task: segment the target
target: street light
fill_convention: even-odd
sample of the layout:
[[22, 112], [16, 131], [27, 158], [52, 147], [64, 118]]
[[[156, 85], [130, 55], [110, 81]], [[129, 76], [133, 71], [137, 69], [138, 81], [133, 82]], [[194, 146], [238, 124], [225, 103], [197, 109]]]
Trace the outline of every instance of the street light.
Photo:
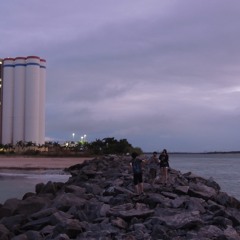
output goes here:
[[85, 133], [83, 137], [84, 137], [84, 142], [86, 142], [86, 139], [87, 135]]
[[72, 133], [73, 140], [74, 142], [74, 139], [75, 133]]

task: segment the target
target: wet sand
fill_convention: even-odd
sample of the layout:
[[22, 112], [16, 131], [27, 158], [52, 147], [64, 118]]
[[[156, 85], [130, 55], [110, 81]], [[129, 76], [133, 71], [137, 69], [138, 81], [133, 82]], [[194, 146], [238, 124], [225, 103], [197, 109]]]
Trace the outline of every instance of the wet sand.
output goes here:
[[24, 157], [20, 156], [14, 157], [7, 157], [1, 156], [0, 159], [0, 169], [52, 169], [63, 169], [71, 166], [77, 164], [82, 163], [86, 160], [91, 160], [92, 158], [83, 157], [79, 158], [63, 157], [59, 158], [59, 157], [54, 158], [52, 157], [45, 157], [47, 158], [41, 157]]

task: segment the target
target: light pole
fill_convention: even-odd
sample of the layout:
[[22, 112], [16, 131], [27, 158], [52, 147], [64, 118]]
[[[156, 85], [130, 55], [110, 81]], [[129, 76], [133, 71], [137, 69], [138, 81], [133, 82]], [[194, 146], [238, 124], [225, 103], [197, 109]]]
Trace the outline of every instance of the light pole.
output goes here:
[[86, 139], [87, 135], [85, 133], [83, 137], [84, 138], [84, 142], [86, 142]]
[[73, 140], [74, 142], [74, 139], [75, 133], [72, 133]]

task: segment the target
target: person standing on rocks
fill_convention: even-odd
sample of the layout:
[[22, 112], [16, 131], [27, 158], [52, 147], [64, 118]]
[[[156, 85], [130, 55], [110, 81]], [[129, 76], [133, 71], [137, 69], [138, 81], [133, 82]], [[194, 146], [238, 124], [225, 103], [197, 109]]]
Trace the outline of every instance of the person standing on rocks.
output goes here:
[[131, 156], [132, 156], [131, 164], [133, 173], [133, 181], [135, 189], [136, 194], [141, 195], [139, 194], [144, 194], [143, 187], [143, 180], [142, 163], [145, 161], [136, 157], [138, 157], [138, 154], [135, 152], [133, 152]]
[[149, 180], [150, 184], [154, 184], [156, 179], [157, 174], [157, 170], [159, 166], [159, 161], [157, 156], [157, 152], [155, 150], [152, 155], [149, 159], [148, 161], [149, 175]]
[[162, 183], [166, 185], [167, 184], [168, 176], [169, 161], [169, 157], [166, 149], [164, 149], [160, 155], [159, 157], [160, 163], [160, 176], [162, 180]]

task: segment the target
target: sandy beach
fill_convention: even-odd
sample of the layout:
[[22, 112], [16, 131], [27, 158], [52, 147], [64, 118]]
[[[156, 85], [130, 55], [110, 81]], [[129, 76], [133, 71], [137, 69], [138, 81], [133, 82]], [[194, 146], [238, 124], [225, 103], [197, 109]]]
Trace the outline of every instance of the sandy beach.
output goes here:
[[48, 158], [40, 157], [21, 157], [23, 156], [12, 157], [6, 156], [8, 157], [1, 156], [0, 159], [0, 169], [52, 169], [63, 169], [71, 166], [77, 164], [84, 162], [86, 160], [91, 160], [92, 158], [83, 157], [81, 158], [77, 158], [65, 157], [61, 158], [55, 157], [57, 158], [46, 157]]

